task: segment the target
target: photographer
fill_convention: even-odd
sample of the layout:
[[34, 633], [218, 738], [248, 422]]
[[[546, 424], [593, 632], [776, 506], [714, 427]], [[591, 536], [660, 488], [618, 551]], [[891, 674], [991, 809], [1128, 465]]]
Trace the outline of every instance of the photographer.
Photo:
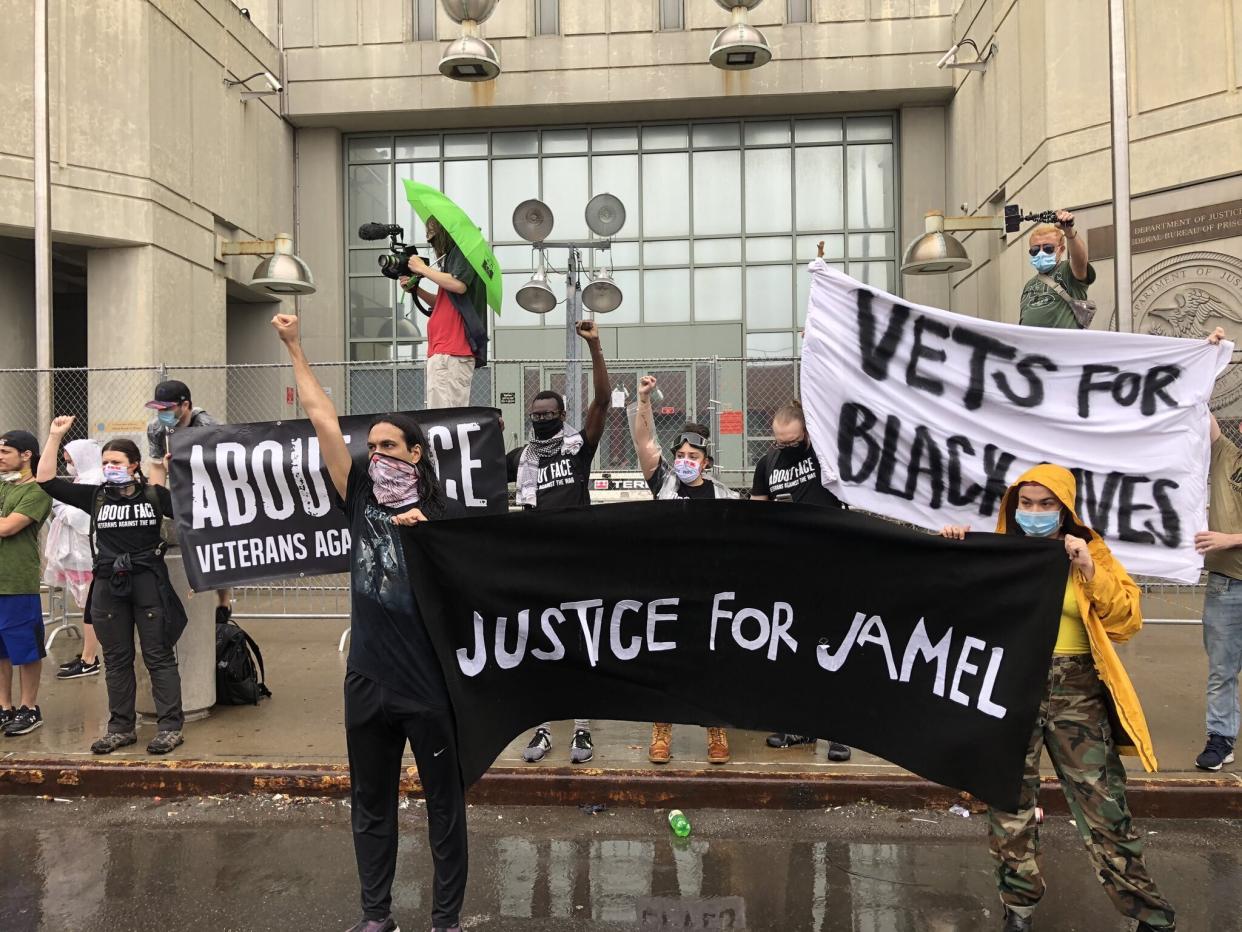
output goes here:
[[[432, 281], [439, 289], [434, 293], [417, 286], [417, 295], [432, 306], [427, 327], [426, 408], [460, 407], [469, 405], [471, 385], [475, 368], [487, 365], [486, 287], [460, 250], [433, 216], [426, 223], [426, 235], [438, 259], [442, 259], [443, 270], [433, 268], [419, 256], [411, 255], [408, 261], [409, 272]], [[412, 277], [402, 277], [399, 281], [404, 291], [410, 292]]]
[[1086, 301], [1088, 288], [1095, 282], [1096, 272], [1088, 261], [1088, 251], [1085, 239], [1074, 228], [1074, 215], [1063, 209], [1056, 212], [1057, 223], [1040, 223], [1033, 228], [1028, 239], [1029, 260], [1036, 273], [1024, 286], [1020, 300], [1020, 325], [1066, 329], [1086, 329], [1091, 321], [1075, 311], [1074, 302]]

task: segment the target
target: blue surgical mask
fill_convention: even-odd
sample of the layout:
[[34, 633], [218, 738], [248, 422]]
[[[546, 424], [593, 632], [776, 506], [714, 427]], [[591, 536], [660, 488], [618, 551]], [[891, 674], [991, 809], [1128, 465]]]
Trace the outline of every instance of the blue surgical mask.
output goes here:
[[164, 409], [157, 412], [157, 417], [160, 423], [167, 427], [172, 427], [176, 425], [179, 419], [175, 409]]
[[693, 460], [683, 459], [679, 459], [674, 462], [673, 469], [679, 480], [686, 484], [690, 484], [697, 480], [701, 475], [702, 469], [701, 465]]
[[1049, 537], [1054, 535], [1060, 528], [1062, 521], [1062, 510], [1048, 512], [1037, 512], [1017, 510], [1015, 514], [1016, 524], [1028, 535], [1034, 537]]
[[101, 468], [105, 484], [121, 485], [128, 484], [134, 480], [127, 467], [112, 464], [106, 464]]
[[1030, 262], [1037, 272], [1041, 274], [1046, 274], [1055, 269], [1058, 263], [1056, 255], [1041, 252], [1035, 256], [1030, 257]]

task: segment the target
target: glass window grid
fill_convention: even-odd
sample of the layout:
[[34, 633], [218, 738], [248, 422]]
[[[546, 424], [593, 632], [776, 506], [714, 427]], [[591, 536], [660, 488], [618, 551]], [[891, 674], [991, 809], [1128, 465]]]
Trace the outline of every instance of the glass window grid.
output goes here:
[[[535, 130], [537, 146], [533, 152], [492, 154], [494, 136], [514, 132], [513, 128], [484, 131], [474, 130], [409, 134], [351, 134], [344, 139], [346, 170], [355, 165], [387, 164], [393, 201], [389, 206], [389, 218], [373, 218], [391, 223], [403, 192], [397, 182], [396, 165], [437, 164], [442, 188], [445, 162], [487, 160], [489, 213], [493, 246], [528, 246], [512, 229], [511, 217], [495, 217], [492, 163], [513, 159], [536, 159], [539, 163], [539, 191], [530, 195], [544, 200], [542, 163], [548, 159], [586, 157], [588, 191], [593, 183], [593, 156], [637, 156], [639, 202], [625, 205], [630, 217], [637, 217], [638, 236], [616, 237], [616, 243], [630, 244], [638, 249], [639, 263], [614, 266], [613, 272], [634, 272], [639, 286], [640, 320], [618, 326], [685, 326], [696, 322], [693, 310], [695, 269], [741, 267], [741, 316], [728, 322], [741, 322], [745, 333], [792, 333], [797, 347], [805, 310], [799, 307], [798, 273], [814, 254], [804, 249], [807, 242], [840, 238], [844, 246], [834, 255], [830, 244], [826, 257], [832, 265], [849, 271], [851, 260], [861, 268], [866, 263], [886, 263], [894, 291], [900, 292], [901, 282], [896, 270], [896, 213], [900, 202], [899, 179], [894, 169], [892, 225], [881, 227], [849, 227], [849, 183], [843, 173], [841, 181], [841, 207], [843, 226], [809, 231], [796, 229], [796, 211], [791, 211], [790, 232], [750, 234], [764, 239], [789, 238], [794, 260], [745, 260], [734, 262], [695, 261], [694, 241], [740, 240], [744, 247], [747, 239], [745, 202], [740, 203], [741, 234], [695, 234], [693, 200], [690, 196], [687, 236], [644, 236], [642, 222], [643, 154], [745, 151], [754, 149], [795, 150], [805, 148], [887, 144], [893, 145], [892, 165], [898, 165], [896, 118], [890, 111], [793, 117], [726, 120], [716, 119], [609, 124], [572, 124], [544, 128], [562, 137], [567, 130], [584, 130], [585, 141], [581, 149], [567, 152], [562, 141], [554, 151], [545, 151], [543, 130]], [[747, 267], [793, 267], [790, 301], [794, 308], [793, 328], [747, 327], [746, 272]], [[642, 272], [665, 269], [689, 269], [690, 292], [686, 297], [687, 319], [675, 321], [646, 320], [647, 313]], [[642, 259], [642, 245], [684, 241], [690, 244], [690, 262], [673, 264], [644, 263]], [[888, 233], [892, 248], [887, 255], [850, 255], [850, 233]], [[737, 125], [742, 143], [725, 145], [695, 145], [693, 128], [714, 125]], [[839, 140], [797, 142], [796, 124], [808, 121], [836, 121], [840, 126]], [[643, 145], [643, 129], [660, 126], [687, 127], [688, 144], [676, 146]], [[746, 124], [771, 124], [784, 123], [790, 128], [789, 142], [746, 143]], [[396, 140], [411, 136], [436, 141], [439, 157], [396, 158]], [[487, 141], [487, 154], [444, 155], [446, 137], [484, 137]], [[631, 147], [619, 148], [612, 144], [596, 149], [592, 131], [601, 129], [633, 129], [637, 142]], [[525, 316], [533, 319], [514, 325], [502, 317], [497, 319], [497, 327], [563, 328], [563, 309], [558, 313]], [[392, 155], [387, 158], [350, 158], [351, 140], [385, 149]], [[347, 231], [346, 269], [360, 265], [350, 261], [352, 253], [375, 249], [375, 245], [351, 243], [352, 231]], [[875, 117], [887, 118], [889, 131], [886, 140], [875, 135]], [[797, 203], [797, 172], [790, 168], [791, 206]], [[868, 124], [851, 140], [850, 124], [855, 119]], [[378, 272], [349, 272], [348, 279], [378, 277]], [[746, 169], [744, 156], [741, 161], [739, 198], [744, 190]], [[394, 341], [353, 339], [349, 343], [390, 343]], [[597, 262], [608, 265], [607, 253], [597, 253]], [[848, 160], [842, 152], [842, 172], [848, 171]], [[428, 244], [418, 243], [424, 255]], [[407, 312], [421, 322], [426, 318]], [[346, 333], [353, 333], [348, 319]], [[599, 321], [608, 325], [606, 314]], [[394, 320], [397, 308], [394, 296]]]

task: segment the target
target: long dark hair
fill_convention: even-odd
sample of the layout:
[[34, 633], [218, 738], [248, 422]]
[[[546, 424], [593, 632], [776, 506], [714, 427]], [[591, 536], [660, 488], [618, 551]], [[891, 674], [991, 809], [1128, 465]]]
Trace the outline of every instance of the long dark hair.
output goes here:
[[429, 217], [428, 226], [434, 223], [435, 229], [434, 234], [428, 229], [428, 240], [437, 256], [446, 256], [456, 244], [435, 217]]
[[[1027, 485], [1043, 485], [1035, 481], [1027, 481], [1015, 486], [1007, 496], [1005, 505], [1006, 527], [1006, 535], [1027, 536], [1017, 523], [1016, 516], [1019, 489]], [[1099, 536], [1095, 531], [1074, 521], [1071, 508], [1062, 503], [1062, 520], [1059, 533], [1073, 535], [1089, 541]]]
[[441, 487], [433, 463], [431, 447], [421, 427], [409, 416], [398, 413], [387, 413], [374, 418], [368, 427], [368, 431], [380, 424], [387, 424], [397, 428], [402, 434], [407, 446], [412, 449], [416, 446], [421, 447], [421, 455], [415, 467], [419, 475], [419, 507], [425, 511], [429, 508], [442, 510], [445, 504]]
[[114, 451], [123, 453], [130, 463], [138, 465], [134, 478], [137, 483], [145, 484], [147, 480], [141, 469], [141, 463], [142, 459], [140, 450], [135, 442], [126, 438], [116, 438], [105, 443], [101, 449], [101, 454]]

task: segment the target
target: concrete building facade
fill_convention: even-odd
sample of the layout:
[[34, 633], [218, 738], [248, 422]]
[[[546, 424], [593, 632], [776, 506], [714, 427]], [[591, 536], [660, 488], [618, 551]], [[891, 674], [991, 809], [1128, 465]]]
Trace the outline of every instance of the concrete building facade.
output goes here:
[[[560, 235], [582, 234], [581, 210], [590, 195], [609, 188], [626, 200], [628, 219], [610, 263], [627, 299], [612, 318], [600, 317], [609, 358], [727, 357], [715, 383], [696, 393], [757, 416], [731, 444], [761, 443], [762, 412], [794, 387], [770, 360], [795, 354], [805, 292], [799, 267], [825, 239], [830, 261], [912, 300], [994, 319], [1015, 321], [1021, 285], [1029, 276], [1024, 237], [977, 233], [962, 237], [975, 264], [960, 275], [900, 276], [903, 245], [921, 231], [924, 211], [994, 215], [1013, 202], [1028, 210], [1072, 208], [1095, 256], [1112, 255], [1107, 0], [764, 0], [750, 16], [772, 45], [773, 61], [751, 72], [720, 72], [706, 61], [711, 38], [729, 19], [713, 0], [502, 0], [481, 31], [497, 50], [504, 71], [496, 81], [469, 85], [442, 78], [436, 64], [458, 28], [432, 0], [51, 0], [52, 221], [57, 257], [56, 365], [194, 365], [279, 360], [279, 347], [263, 331], [273, 306], [246, 286], [254, 259], [218, 260], [216, 239], [266, 238], [286, 230], [314, 272], [319, 291], [296, 302], [312, 359], [417, 360], [423, 327], [374, 269], [374, 251], [355, 236], [362, 220], [393, 220], [422, 235], [399, 194], [405, 176], [436, 182], [471, 208], [497, 245], [510, 295], [533, 267], [508, 218], [518, 200], [538, 195], [554, 207]], [[1187, 332], [1242, 325], [1242, 76], [1242, 0], [1127, 0], [1126, 12], [1135, 256], [1134, 327], [1149, 332]], [[10, 103], [0, 115], [0, 309], [9, 338], [0, 342], [0, 368], [33, 362], [31, 4], [2, 0], [8, 27], [0, 39], [0, 70]], [[491, 351], [500, 359], [556, 359], [564, 354], [563, 315], [531, 316], [508, 301], [496, 325]], [[556, 365], [496, 367], [483, 392], [516, 416], [529, 389], [559, 384]], [[947, 48], [966, 39], [993, 53], [983, 72], [936, 68]], [[281, 78], [284, 93], [246, 100], [226, 83], [266, 69]], [[1113, 310], [1111, 258], [1096, 259], [1097, 327], [1108, 327]], [[758, 382], [775, 384], [763, 407], [746, 401]], [[676, 413], [698, 413], [707, 399], [682, 398]], [[228, 394], [226, 379], [202, 376], [211, 393]]]

